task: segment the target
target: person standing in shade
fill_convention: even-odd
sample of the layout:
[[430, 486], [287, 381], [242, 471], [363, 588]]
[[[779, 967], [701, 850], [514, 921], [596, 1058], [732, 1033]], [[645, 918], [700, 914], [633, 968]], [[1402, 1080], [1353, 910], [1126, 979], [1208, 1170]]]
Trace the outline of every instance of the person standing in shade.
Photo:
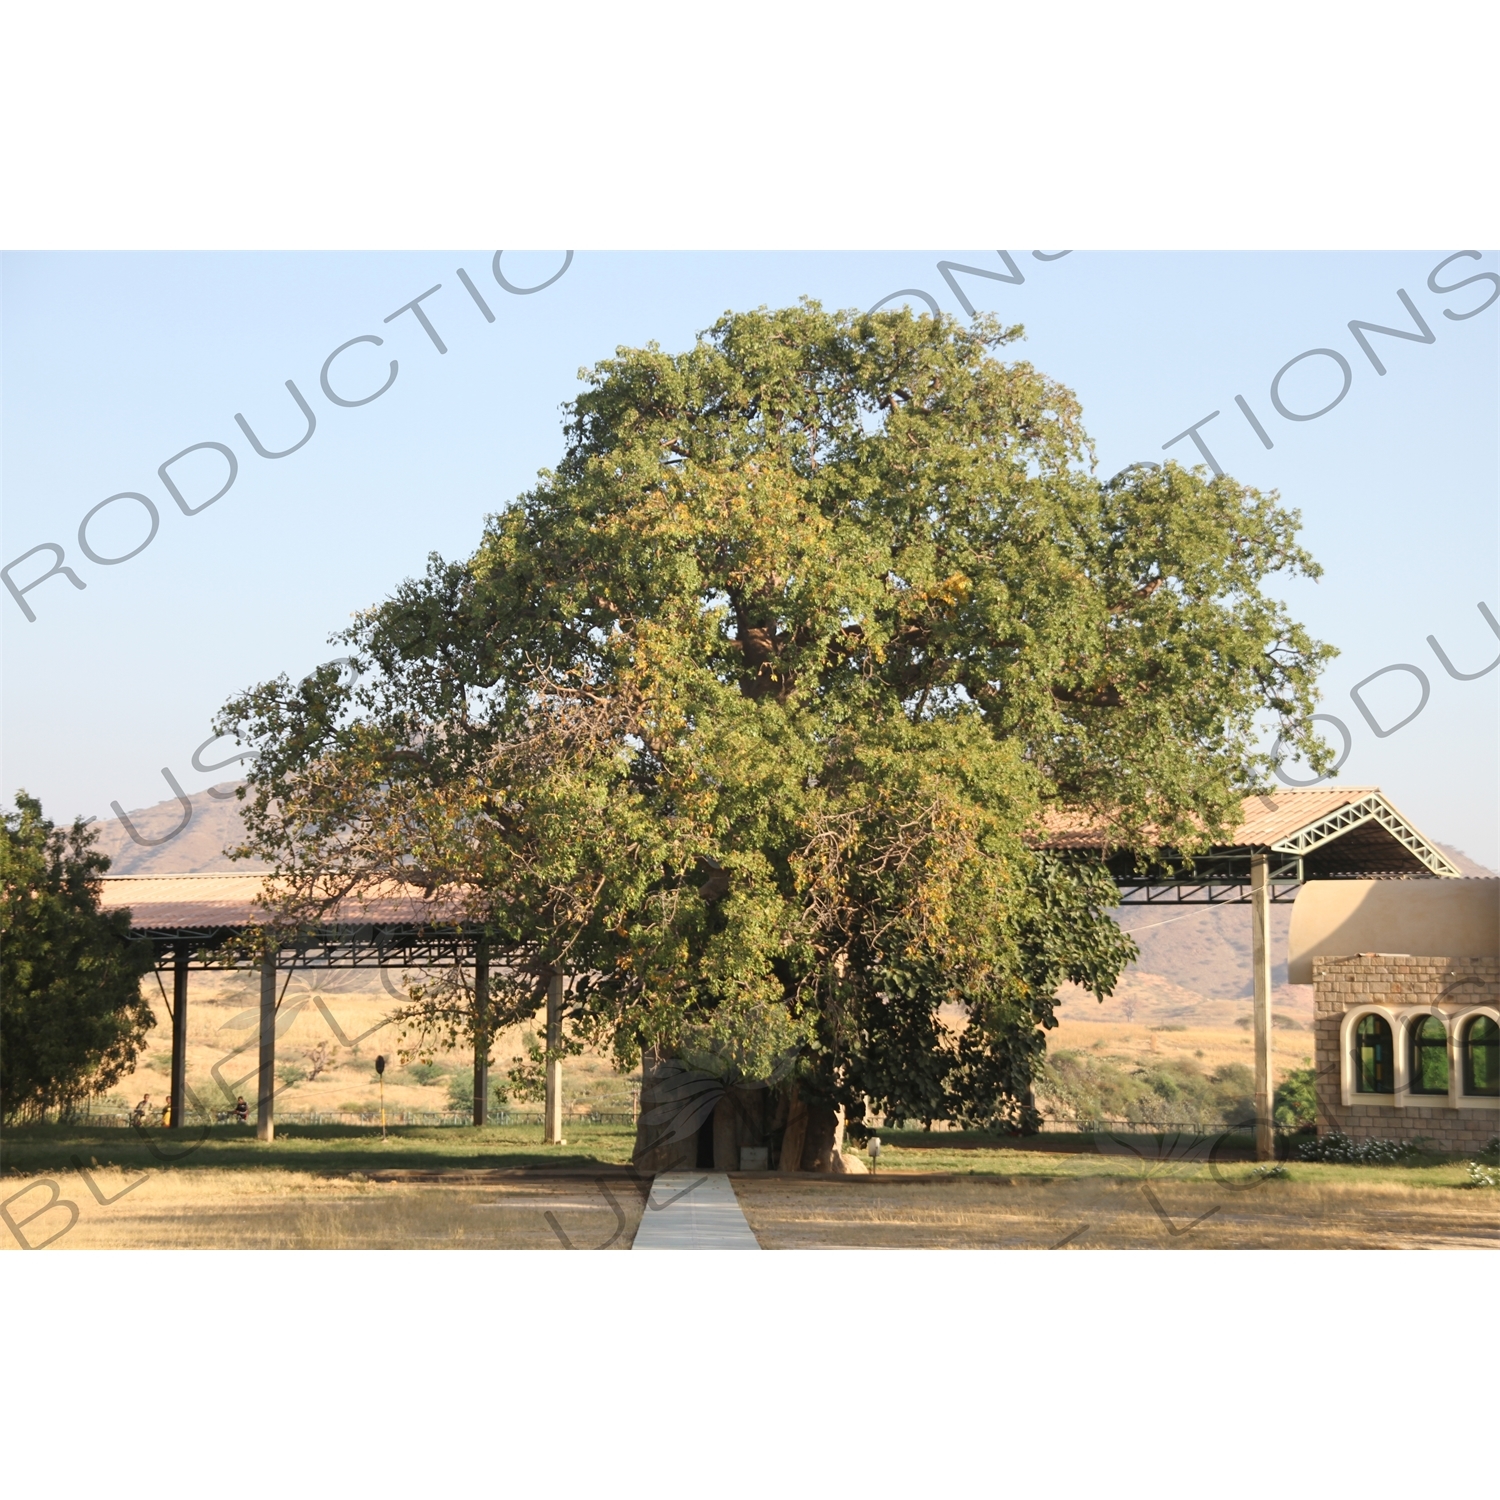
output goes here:
[[161, 1107], [161, 1124], [163, 1128], [169, 1127], [171, 1123], [171, 1099], [169, 1095]]
[[132, 1125], [138, 1127], [143, 1126], [147, 1110], [150, 1108], [150, 1094], [145, 1094], [132, 1113]]

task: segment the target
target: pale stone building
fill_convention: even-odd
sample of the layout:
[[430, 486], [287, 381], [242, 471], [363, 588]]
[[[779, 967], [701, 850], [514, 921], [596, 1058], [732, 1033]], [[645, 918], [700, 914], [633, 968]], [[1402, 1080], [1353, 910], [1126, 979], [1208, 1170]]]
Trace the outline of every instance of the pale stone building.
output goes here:
[[1292, 927], [1290, 979], [1315, 986], [1315, 1034], [1319, 1133], [1341, 1132], [1353, 1138], [1409, 1141], [1442, 1152], [1474, 1153], [1500, 1135], [1500, 880], [1458, 880], [1438, 882], [1346, 881], [1306, 887], [1299, 896]]

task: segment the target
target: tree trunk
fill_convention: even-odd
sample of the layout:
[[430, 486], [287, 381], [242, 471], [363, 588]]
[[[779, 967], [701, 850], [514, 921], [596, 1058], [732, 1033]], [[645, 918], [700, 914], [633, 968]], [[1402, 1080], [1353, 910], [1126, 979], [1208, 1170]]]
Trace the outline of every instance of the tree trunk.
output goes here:
[[808, 1107], [801, 1097], [800, 1088], [794, 1084], [788, 1096], [788, 1110], [786, 1127], [782, 1139], [778, 1170], [785, 1172], [801, 1172], [808, 1129]]
[[696, 1168], [697, 1139], [702, 1117], [697, 1107], [710, 1093], [687, 1081], [680, 1065], [668, 1059], [644, 1057], [633, 1163], [641, 1171], [654, 1174]]
[[842, 1149], [845, 1122], [843, 1108], [820, 1101], [810, 1101], [807, 1107], [807, 1121], [805, 1143], [803, 1151], [803, 1169], [815, 1172], [829, 1172], [834, 1170]]
[[560, 1053], [562, 1038], [562, 1014], [564, 990], [564, 975], [553, 974], [548, 983], [546, 1019], [546, 1040], [547, 1060], [545, 1066], [544, 1141], [550, 1144], [564, 1144], [562, 1124], [562, 1067]]

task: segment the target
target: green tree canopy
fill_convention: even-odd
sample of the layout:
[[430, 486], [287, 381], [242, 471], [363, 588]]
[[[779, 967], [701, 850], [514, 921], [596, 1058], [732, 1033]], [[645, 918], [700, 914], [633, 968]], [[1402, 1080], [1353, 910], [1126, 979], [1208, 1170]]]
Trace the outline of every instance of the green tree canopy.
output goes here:
[[[343, 636], [369, 675], [358, 685], [269, 683], [231, 704], [218, 725], [257, 748], [248, 820], [256, 847], [286, 869], [327, 870], [368, 838], [385, 852], [357, 868], [413, 871], [472, 890], [537, 958], [590, 976], [577, 1016], [621, 1056], [694, 1056], [752, 1080], [795, 1049], [803, 1087], [849, 1110], [1029, 1124], [1029, 1090], [1062, 980], [1107, 995], [1134, 948], [1106, 916], [1117, 893], [1102, 868], [1039, 852], [1049, 814], [1082, 813], [1112, 828], [1120, 846], [1199, 848], [1224, 832], [1268, 764], [1255, 747], [1268, 720], [1317, 765], [1327, 757], [1307, 731], [1321, 647], [1262, 588], [1270, 574], [1318, 574], [1277, 497], [1171, 464], [1098, 481], [1073, 393], [1001, 351], [1021, 330], [896, 312], [832, 314], [807, 301], [795, 308], [727, 315], [684, 354], [628, 348], [584, 374], [559, 467], [490, 523], [472, 559], [431, 565]], [[442, 808], [397, 838], [390, 809]], [[555, 883], [552, 905], [524, 882], [543, 865]], [[520, 746], [543, 746], [526, 777], [510, 770]]]
[[131, 1067], [155, 1019], [141, 992], [140, 979], [153, 966], [150, 946], [129, 941], [129, 912], [100, 912], [100, 878], [110, 861], [93, 849], [96, 836], [81, 819], [61, 830], [44, 818], [40, 802], [22, 791], [16, 794], [17, 812], [4, 815], [0, 852], [0, 1093], [6, 1119], [30, 1116], [50, 1107], [65, 1106], [104, 1091]]

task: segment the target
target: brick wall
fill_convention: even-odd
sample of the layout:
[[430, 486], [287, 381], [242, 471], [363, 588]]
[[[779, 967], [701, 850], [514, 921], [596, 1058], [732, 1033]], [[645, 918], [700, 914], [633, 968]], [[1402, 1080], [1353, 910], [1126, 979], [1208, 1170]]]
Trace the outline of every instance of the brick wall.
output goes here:
[[[1500, 1007], [1500, 960], [1484, 958], [1453, 958], [1361, 953], [1349, 957], [1314, 959], [1316, 1060], [1319, 1135], [1337, 1131], [1356, 1139], [1384, 1139], [1419, 1142], [1433, 1150], [1472, 1154], [1500, 1134], [1500, 1100], [1457, 1107], [1443, 1097], [1411, 1094], [1363, 1095], [1351, 1092], [1349, 1105], [1344, 1103], [1340, 1031], [1345, 1014], [1351, 1009], [1376, 1004], [1399, 1011], [1411, 1006], [1432, 1006], [1442, 1013], [1453, 1035], [1478, 1006]], [[1403, 1044], [1398, 1031], [1395, 1041], [1399, 1051]], [[1403, 1075], [1397, 1070], [1398, 1090]]]

